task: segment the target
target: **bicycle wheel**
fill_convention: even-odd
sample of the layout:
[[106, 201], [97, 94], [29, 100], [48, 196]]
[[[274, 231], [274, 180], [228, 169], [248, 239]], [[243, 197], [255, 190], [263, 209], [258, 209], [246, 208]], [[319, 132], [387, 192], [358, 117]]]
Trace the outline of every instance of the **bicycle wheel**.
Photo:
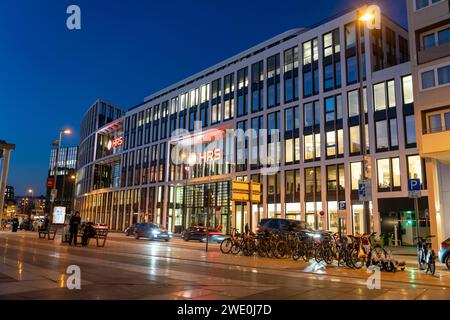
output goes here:
[[223, 254], [229, 254], [231, 252], [232, 246], [232, 240], [229, 238], [223, 240], [220, 246], [220, 249]]
[[262, 243], [258, 243], [257, 246], [256, 250], [259, 256], [262, 257], [266, 257], [266, 252], [264, 248], [264, 245]]
[[338, 252], [337, 259], [338, 266], [345, 265], [346, 263], [346, 252], [345, 248], [341, 247]]
[[281, 240], [276, 245], [274, 252], [275, 257], [278, 259], [280, 259], [284, 257], [287, 253], [287, 244], [285, 241]]
[[345, 249], [345, 260], [346, 266], [352, 269], [356, 268], [353, 265], [352, 261], [351, 254], [353, 250], [352, 246]]
[[433, 262], [429, 264], [428, 269], [429, 267], [430, 274], [434, 276], [435, 275], [436, 267], [434, 260]]
[[351, 263], [355, 269], [361, 269], [364, 263], [364, 262], [359, 259], [359, 253], [358, 255], [359, 250], [356, 248], [355, 248], [351, 251], [350, 256]]
[[425, 260], [425, 253], [423, 249], [420, 249], [418, 252], [418, 266], [420, 270], [425, 270], [427, 266], [427, 264]]
[[242, 244], [239, 242], [235, 241], [232, 246], [231, 251], [232, 254], [235, 255], [239, 254], [240, 250], [241, 252], [241, 248]]
[[252, 256], [254, 253], [254, 247], [252, 242], [247, 241], [243, 243], [243, 247], [242, 250], [244, 255], [247, 256]]
[[302, 255], [301, 250], [301, 245], [300, 243], [296, 243], [293, 245], [292, 252], [292, 258], [294, 261], [298, 261]]
[[329, 265], [333, 263], [335, 257], [332, 249], [328, 247], [324, 251], [324, 261]]
[[321, 246], [317, 246], [319, 247], [316, 247], [315, 251], [314, 258], [316, 262], [316, 263], [320, 263], [323, 259], [323, 248]]

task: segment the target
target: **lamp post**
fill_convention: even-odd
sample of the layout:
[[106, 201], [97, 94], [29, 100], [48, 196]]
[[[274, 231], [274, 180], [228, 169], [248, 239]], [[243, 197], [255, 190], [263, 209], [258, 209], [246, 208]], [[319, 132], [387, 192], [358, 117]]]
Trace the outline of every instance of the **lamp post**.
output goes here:
[[76, 175], [71, 175], [70, 179], [71, 179], [73, 183], [72, 188], [72, 193], [71, 206], [71, 210], [73, 213], [75, 206], [75, 196], [76, 180]]
[[363, 201], [364, 228], [363, 233], [370, 233], [371, 218], [369, 204], [369, 197], [371, 200], [372, 190], [371, 183], [367, 182], [370, 177], [368, 170], [369, 168], [369, 161], [367, 149], [366, 132], [366, 111], [364, 107], [366, 103], [364, 95], [364, 80], [363, 67], [366, 67], [363, 63], [362, 42], [361, 33], [365, 28], [366, 25], [370, 30], [375, 29], [380, 29], [380, 8], [374, 5], [370, 5], [363, 10], [358, 10], [356, 14], [357, 21], [355, 30], [356, 36], [358, 55], [358, 68], [360, 88], [359, 91], [359, 109], [361, 120], [360, 125], [361, 149], [363, 157], [363, 167], [362, 169], [363, 173], [362, 178], [365, 191], [365, 196]]
[[31, 194], [31, 202], [30, 211], [31, 209], [29, 216], [30, 218], [32, 213], [33, 213], [34, 203], [34, 190], [30, 188], [28, 191], [29, 194]]
[[50, 216], [51, 214], [52, 217], [57, 198], [57, 181], [58, 173], [59, 157], [62, 139], [62, 137], [65, 133], [65, 135], [69, 135], [73, 132], [72, 131], [68, 129], [64, 129], [59, 131], [59, 138], [55, 144], [56, 146], [56, 153], [54, 171], [54, 182], [51, 194], [51, 203], [52, 201]]

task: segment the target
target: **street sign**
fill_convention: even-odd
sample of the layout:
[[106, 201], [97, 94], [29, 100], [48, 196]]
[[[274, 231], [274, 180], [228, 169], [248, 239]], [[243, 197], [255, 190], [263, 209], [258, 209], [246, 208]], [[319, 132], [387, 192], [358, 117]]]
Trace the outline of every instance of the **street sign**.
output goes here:
[[372, 193], [371, 180], [369, 179], [365, 179], [367, 180], [363, 180], [359, 181], [359, 190], [358, 188], [359, 200], [362, 201], [371, 201], [372, 199]]
[[50, 202], [55, 202], [55, 200], [57, 196], [57, 191], [59, 190], [55, 189], [52, 189], [51, 191], [50, 198]]
[[53, 188], [54, 186], [54, 178], [49, 177], [48, 179], [47, 177], [47, 188]]
[[55, 224], [64, 224], [65, 222], [66, 211], [66, 207], [55, 207], [53, 213], [53, 219], [52, 223]]
[[408, 182], [408, 192], [409, 198], [414, 198], [412, 199], [421, 198], [421, 180], [419, 179], [409, 179]]
[[345, 201], [341, 201], [340, 203], [339, 201], [339, 206], [338, 215], [340, 219], [346, 219], [347, 217], [347, 208], [346, 203]]
[[261, 197], [261, 184], [257, 182], [253, 182], [253, 180], [250, 184], [251, 191], [250, 189], [251, 197], [251, 202], [254, 203], [260, 203]]
[[236, 181], [232, 181], [232, 201], [245, 202], [246, 202], [250, 201], [250, 184], [247, 182]]

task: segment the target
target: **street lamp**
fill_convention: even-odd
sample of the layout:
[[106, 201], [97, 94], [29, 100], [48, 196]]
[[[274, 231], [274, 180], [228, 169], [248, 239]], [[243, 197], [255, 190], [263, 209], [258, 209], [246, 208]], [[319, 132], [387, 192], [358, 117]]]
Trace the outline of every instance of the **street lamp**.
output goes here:
[[360, 88], [359, 93], [359, 110], [361, 118], [360, 126], [361, 148], [363, 159], [363, 169], [362, 167], [363, 174], [362, 178], [365, 191], [365, 195], [363, 200], [364, 230], [365, 233], [370, 233], [370, 224], [371, 218], [369, 208], [369, 203], [372, 191], [371, 184], [368, 180], [370, 178], [368, 173], [369, 165], [369, 160], [367, 151], [366, 132], [366, 111], [364, 107], [366, 103], [364, 96], [364, 85], [363, 62], [361, 31], [365, 30], [365, 26], [367, 26], [369, 30], [380, 29], [381, 23], [381, 12], [379, 7], [375, 5], [371, 5], [362, 10], [358, 10], [356, 14], [356, 19], [357, 21], [355, 30], [356, 34], [358, 54], [358, 67]]
[[73, 187], [72, 191], [72, 195], [71, 208], [72, 206], [71, 210], [74, 211], [75, 205], [75, 196], [76, 192], [75, 194], [76, 182], [76, 175], [71, 175], [70, 179], [72, 180], [73, 184], [72, 189]]
[[30, 217], [33, 212], [34, 204], [34, 190], [30, 188], [28, 191], [29, 194], [31, 194], [31, 198], [30, 211], [31, 211], [30, 213]]
[[51, 200], [53, 200], [52, 203], [50, 215], [52, 216], [55, 205], [57, 197], [57, 181], [58, 173], [59, 157], [62, 140], [62, 136], [65, 135], [69, 135], [73, 132], [69, 129], [61, 129], [59, 133], [59, 139], [53, 144], [56, 145], [56, 153], [54, 171], [54, 182], [51, 194]]

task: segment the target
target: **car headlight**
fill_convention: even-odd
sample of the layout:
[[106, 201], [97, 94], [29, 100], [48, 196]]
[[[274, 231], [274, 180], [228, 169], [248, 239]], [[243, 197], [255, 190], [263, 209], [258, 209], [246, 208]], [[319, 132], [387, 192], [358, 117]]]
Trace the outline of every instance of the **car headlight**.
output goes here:
[[157, 230], [153, 230], [152, 233], [153, 236], [156, 236], [160, 234], [161, 232]]

